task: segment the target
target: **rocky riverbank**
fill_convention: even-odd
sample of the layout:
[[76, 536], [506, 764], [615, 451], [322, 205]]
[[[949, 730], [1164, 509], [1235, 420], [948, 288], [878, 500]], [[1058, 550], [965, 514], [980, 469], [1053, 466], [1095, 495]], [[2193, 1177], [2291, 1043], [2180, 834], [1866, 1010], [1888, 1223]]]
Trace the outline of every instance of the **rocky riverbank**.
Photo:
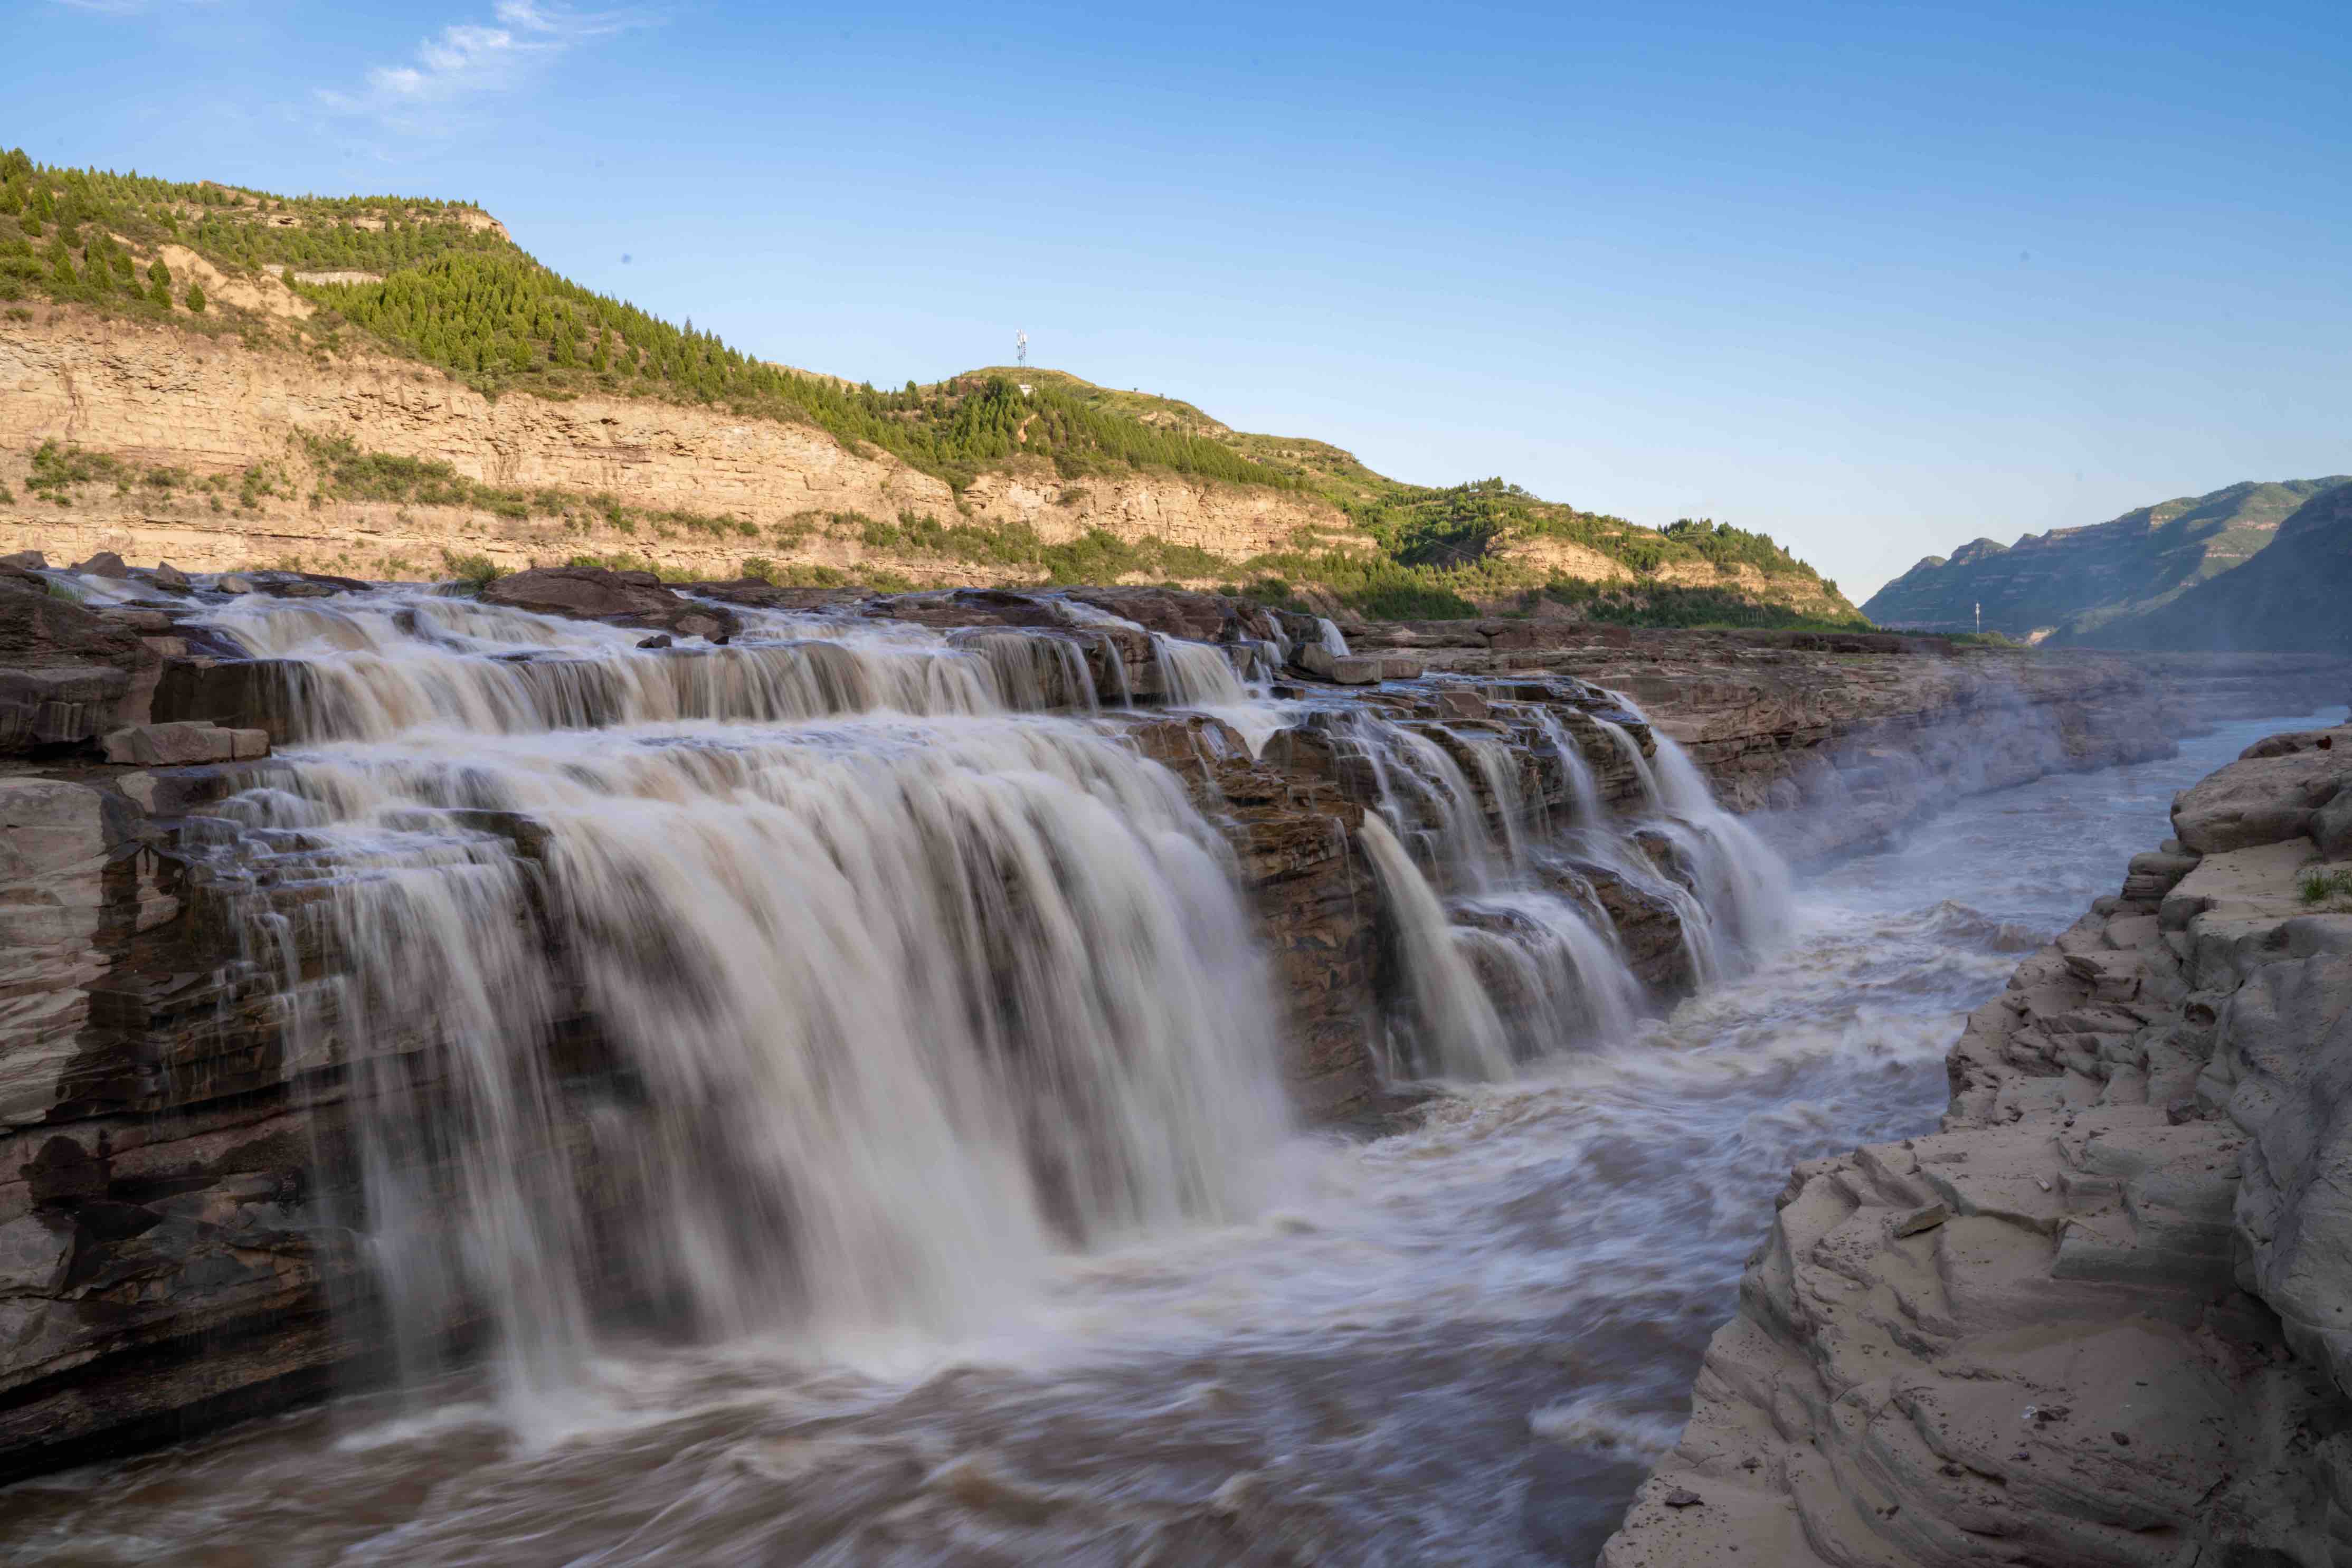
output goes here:
[[1602, 1558], [1608, 1568], [1664, 1568], [1742, 1562], [1801, 1565], [2341, 1563], [2352, 1541], [2352, 1243], [2339, 1187], [2352, 1145], [2343, 1086], [2352, 1069], [2352, 727], [2273, 737], [2176, 799], [2173, 839], [2134, 860], [2119, 892], [2020, 967], [2007, 991], [1974, 1012], [1950, 1056], [1951, 1104], [1938, 1132], [1798, 1166], [1742, 1281], [1739, 1314], [1713, 1339], [1681, 1443], [1650, 1479]]
[[[352, 1358], [379, 1356], [348, 1228], [321, 1218], [359, 1205], [350, 1150], [362, 1019], [338, 1019], [317, 904], [333, 869], [300, 831], [257, 825], [222, 803], [291, 781], [272, 748], [369, 731], [396, 681], [329, 683], [313, 662], [257, 653], [221, 631], [225, 604], [257, 605], [361, 649], [360, 581], [284, 571], [198, 579], [100, 556], [68, 574], [20, 556], [0, 563], [0, 1471], [51, 1465], [304, 1396]], [[1358, 831], [1401, 747], [1452, 782], [1392, 806], [1439, 863], [1453, 814], [1508, 838], [1586, 808], [1623, 814], [1642, 803], [1656, 727], [1681, 739], [1723, 796], [1801, 853], [1867, 843], [1960, 794], [2166, 753], [2193, 706], [2128, 658], [2081, 654], [2019, 662], [1900, 640], [1643, 633], [1518, 622], [1459, 647], [1406, 629], [1364, 632], [1344, 654], [1314, 620], [1221, 597], [1143, 588], [876, 595], [732, 581], [677, 591], [647, 576], [580, 569], [523, 573], [492, 583], [482, 602], [627, 632], [629, 690], [612, 685], [616, 666], [524, 646], [495, 656], [497, 701], [537, 705], [554, 728], [604, 726], [656, 685], [669, 716], [715, 716], [762, 681], [790, 679], [819, 713], [856, 708], [863, 674], [833, 643], [761, 641], [760, 614], [816, 611], [851, 632], [917, 638], [980, 662], [1030, 710], [1093, 712], [1174, 773], [1229, 845], [1278, 989], [1282, 1062], [1295, 1107], [1318, 1120], [1376, 1115], [1387, 1102], [1388, 1035], [1412, 987]], [[1642, 868], [1559, 858], [1560, 886], [1599, 911], [1639, 983], [1665, 998], [1695, 983], [1680, 851], [1654, 834]], [[594, 1073], [602, 1058], [583, 977], [566, 967], [554, 1008], [564, 1072]], [[544, 833], [525, 814], [467, 808], [464, 825], [544, 875]], [[1208, 690], [1244, 665], [1298, 707], [1269, 734]], [[400, 634], [429, 646], [436, 632], [411, 610]], [[461, 704], [467, 691], [416, 686], [414, 700]]]

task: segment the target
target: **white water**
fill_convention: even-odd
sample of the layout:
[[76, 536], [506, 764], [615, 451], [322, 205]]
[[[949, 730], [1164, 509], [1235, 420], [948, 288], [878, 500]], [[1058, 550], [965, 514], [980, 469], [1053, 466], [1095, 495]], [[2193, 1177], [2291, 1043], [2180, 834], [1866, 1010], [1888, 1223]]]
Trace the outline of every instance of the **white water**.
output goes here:
[[1369, 1568], [1521, 1568], [1590, 1562], [1654, 1452], [1673, 1439], [1698, 1359], [1791, 1161], [1930, 1126], [1946, 1096], [1941, 1060], [1965, 1010], [1998, 992], [2024, 946], [2067, 923], [2164, 831], [2169, 796], [2262, 735], [2302, 721], [2235, 725], [2164, 763], [2052, 779], [1961, 804], [1897, 851], [1847, 862], [1801, 888], [1785, 944], [1742, 977], [1610, 1050], [1564, 1056], [1514, 1083], [1466, 1086], [1433, 1105], [1422, 1128], [1360, 1145], [1302, 1138], [1287, 1145], [1275, 1201], [1255, 1219], [1170, 1231], [1050, 1264], [1043, 1293], [904, 1373], [856, 1372], [824, 1355], [755, 1339], [690, 1350], [612, 1343], [595, 1365], [608, 1405], [555, 1442], [520, 1442], [471, 1378], [435, 1386], [422, 1405], [378, 1396], [257, 1424], [167, 1452], [0, 1491], [0, 1561], [31, 1563], [246, 1563], [510, 1568], [559, 1564], [1079, 1565], [1343, 1563]]
[[[1396, 1075], [1500, 1080], [1520, 1062], [1550, 1051], [1622, 1037], [1645, 999], [1580, 866], [1605, 872], [1674, 912], [1694, 982], [1707, 987], [1772, 949], [1785, 929], [1790, 895], [1786, 865], [1741, 822], [1717, 807], [1696, 768], [1672, 739], [1654, 730], [1655, 765], [1624, 727], [1588, 715], [1615, 742], [1635, 774], [1643, 808], [1631, 821], [1612, 821], [1601, 804], [1592, 770], [1559, 717], [1508, 703], [1496, 706], [1506, 716], [1527, 712], [1562, 767], [1570, 804], [1566, 830], [1544, 835], [1541, 814], [1529, 809], [1520, 768], [1525, 751], [1490, 730], [1466, 724], [1416, 728], [1367, 710], [1345, 715], [1335, 727], [1370, 765], [1381, 816], [1360, 836], [1408, 967], [1407, 1006], [1391, 1025], [1388, 1059]], [[1467, 756], [1482, 787], [1476, 789], [1454, 752]]]

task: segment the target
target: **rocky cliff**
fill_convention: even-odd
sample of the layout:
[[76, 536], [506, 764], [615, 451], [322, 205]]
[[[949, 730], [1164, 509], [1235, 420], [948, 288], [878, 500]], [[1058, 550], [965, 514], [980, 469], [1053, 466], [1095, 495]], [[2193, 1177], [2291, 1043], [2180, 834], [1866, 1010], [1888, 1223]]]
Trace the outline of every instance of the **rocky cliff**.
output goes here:
[[[1067, 483], [1035, 465], [984, 475], [959, 493], [877, 447], [856, 452], [816, 427], [642, 398], [512, 394], [492, 400], [436, 371], [367, 350], [312, 354], [85, 311], [56, 309], [0, 337], [0, 552], [37, 549], [62, 561], [105, 550], [200, 571], [282, 567], [385, 578], [445, 576], [449, 557], [478, 557], [503, 570], [618, 556], [691, 576], [732, 577], [746, 559], [919, 582], [1034, 581], [1038, 571], [1015, 559], [996, 564], [866, 538], [907, 513], [987, 528], [1021, 528], [1053, 544], [1101, 529], [1127, 541], [1158, 540], [1233, 562], [1288, 546], [1303, 528], [1343, 546], [1369, 549], [1334, 504], [1303, 493], [1139, 471]], [[339, 488], [317, 455], [320, 441], [412, 462], [445, 463], [467, 490], [491, 492], [452, 502], [368, 498]], [[91, 483], [41, 488], [33, 456], [45, 441], [103, 455]]]
[[2121, 890], [2019, 968], [2007, 991], [1973, 1013], [1949, 1060], [1951, 1105], [1937, 1133], [1798, 1166], [1742, 1282], [1739, 1313], [1710, 1345], [1682, 1442], [1649, 1481], [1602, 1559], [1612, 1568], [1755, 1562], [1791, 1565], [2341, 1563], [2352, 1553], [2352, 1240], [2340, 1190], [2352, 1146], [2343, 1087], [2352, 1071], [2352, 727], [2273, 737], [2176, 799], [2173, 838], [2134, 860]]
[[[2011, 547], [1981, 538], [1956, 549], [1949, 558], [1929, 557], [1879, 591], [1862, 609], [1878, 624], [1906, 630], [1955, 632], [1977, 631], [1977, 606], [1982, 606], [1982, 629], [2025, 640], [2092, 630], [2106, 622], [2153, 609], [2242, 566], [2268, 548], [2288, 517], [2313, 498], [2347, 483], [2346, 475], [2315, 479], [2240, 483], [2204, 496], [2139, 507], [2108, 522], [2021, 537]], [[2250, 648], [2297, 645], [2241, 642], [2191, 645]], [[2104, 644], [2158, 648], [2184, 643], [2144, 641]]]

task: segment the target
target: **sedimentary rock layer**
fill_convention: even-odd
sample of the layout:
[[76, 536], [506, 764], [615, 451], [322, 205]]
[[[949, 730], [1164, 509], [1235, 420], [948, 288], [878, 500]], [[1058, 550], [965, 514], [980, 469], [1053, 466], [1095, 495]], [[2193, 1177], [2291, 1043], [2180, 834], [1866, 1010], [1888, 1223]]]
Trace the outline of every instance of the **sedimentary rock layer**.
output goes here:
[[[1044, 469], [985, 474], [961, 492], [876, 448], [855, 452], [814, 427], [617, 395], [556, 401], [519, 394], [492, 401], [431, 369], [369, 351], [317, 359], [219, 337], [59, 309], [0, 337], [0, 552], [33, 548], [74, 559], [102, 549], [205, 572], [291, 564], [389, 578], [439, 570], [445, 550], [517, 568], [583, 555], [624, 556], [722, 578], [751, 555], [866, 574], [887, 570], [918, 582], [1023, 580], [1022, 570], [865, 545], [854, 519], [887, 523], [906, 513], [990, 527], [1024, 525], [1052, 544], [1101, 528], [1130, 542], [1152, 538], [1237, 560], [1290, 545], [1302, 528], [1342, 544], [1365, 542], [1334, 504], [1297, 492], [1134, 472], [1065, 482]], [[497, 487], [561, 491], [567, 509], [519, 516], [487, 506], [409, 504], [331, 496], [305, 437], [449, 466], [463, 479]], [[267, 467], [268, 485], [235, 507], [193, 489], [131, 486], [60, 508], [26, 486], [28, 455], [45, 440], [71, 444], [199, 480]], [[613, 520], [591, 497], [652, 513], [687, 512], [724, 525], [698, 528]]]
[[1973, 1013], [1949, 1060], [1952, 1102], [1937, 1133], [1798, 1166], [1742, 1282], [1739, 1313], [1711, 1343], [1683, 1441], [1648, 1482], [1602, 1558], [1609, 1568], [1670, 1568], [1740, 1562], [1803, 1565], [2339, 1563], [2352, 1559], [2352, 1225], [2340, 1193], [2352, 1138], [2352, 727], [2274, 737], [2176, 799], [2174, 839], [2135, 859], [2121, 890], [2020, 967], [2005, 992]]

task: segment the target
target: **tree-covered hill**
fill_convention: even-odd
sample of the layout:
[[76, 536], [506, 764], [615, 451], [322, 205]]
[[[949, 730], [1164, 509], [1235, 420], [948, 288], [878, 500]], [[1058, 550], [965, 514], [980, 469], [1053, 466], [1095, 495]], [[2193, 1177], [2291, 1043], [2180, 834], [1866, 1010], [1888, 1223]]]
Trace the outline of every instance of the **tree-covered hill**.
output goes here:
[[1063, 372], [1003, 366], [887, 390], [778, 364], [574, 283], [533, 259], [476, 204], [423, 198], [284, 196], [215, 183], [44, 165], [12, 151], [0, 155], [0, 311], [39, 299], [335, 358], [362, 348], [426, 363], [488, 396], [628, 396], [722, 408], [732, 415], [813, 424], [856, 450], [883, 451], [961, 492], [983, 474], [1016, 470], [1060, 486], [1123, 474], [1167, 472], [1206, 484], [1272, 489], [1331, 504], [1331, 529], [1303, 528], [1289, 549], [1230, 566], [1272, 596], [1319, 586], [1370, 612], [1442, 614], [1535, 609], [1639, 622], [1852, 624], [1860, 617], [1834, 588], [1765, 535], [1692, 519], [1658, 530], [1538, 497], [1498, 478], [1439, 488], [1388, 479], [1328, 443], [1235, 432], [1187, 402], [1096, 386]]

